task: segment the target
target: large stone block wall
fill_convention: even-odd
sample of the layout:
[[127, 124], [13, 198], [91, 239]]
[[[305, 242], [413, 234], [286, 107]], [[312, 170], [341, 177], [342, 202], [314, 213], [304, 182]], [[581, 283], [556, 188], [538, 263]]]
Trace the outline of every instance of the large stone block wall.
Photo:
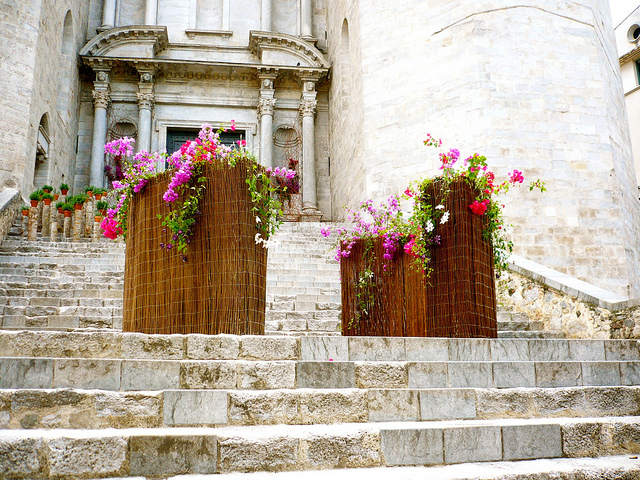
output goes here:
[[[355, 128], [336, 129], [342, 117], [334, 114], [331, 146], [333, 204], [355, 206], [366, 197], [380, 198], [403, 191], [409, 181], [437, 173], [438, 156], [421, 145], [427, 132], [443, 138], [447, 147], [459, 148], [464, 157], [477, 151], [487, 156], [499, 179], [515, 168], [523, 170], [528, 179], [540, 178], [548, 184], [546, 194], [513, 191], [505, 198], [507, 221], [516, 225], [512, 231], [518, 254], [623, 295], [640, 296], [638, 230], [640, 215], [624, 105], [607, 0], [582, 0], [570, 3], [547, 0], [534, 0], [523, 3], [509, 0], [452, 0], [436, 2], [369, 2], [354, 13], [353, 2], [334, 0], [329, 9], [330, 56], [335, 66], [339, 27], [345, 17], [359, 41], [351, 55], [353, 68], [361, 70], [362, 99], [352, 95], [350, 103], [361, 111], [362, 119]], [[343, 166], [341, 172], [353, 172], [362, 189], [336, 186], [336, 163]], [[332, 94], [332, 108], [336, 108], [339, 71], [336, 66]], [[347, 145], [359, 145], [363, 152], [355, 157]], [[396, 29], [380, 19], [393, 19]]]

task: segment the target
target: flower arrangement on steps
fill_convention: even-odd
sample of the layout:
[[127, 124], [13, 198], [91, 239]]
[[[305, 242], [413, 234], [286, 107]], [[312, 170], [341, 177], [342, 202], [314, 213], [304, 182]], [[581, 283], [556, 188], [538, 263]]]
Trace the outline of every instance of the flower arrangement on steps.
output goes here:
[[278, 226], [279, 204], [275, 197], [275, 189], [266, 172], [257, 162], [254, 156], [240, 144], [234, 149], [219, 141], [220, 130], [214, 131], [211, 126], [204, 125], [196, 139], [186, 143], [167, 160], [171, 168], [165, 172], [155, 172], [158, 156], [143, 152], [133, 156], [132, 140], [124, 139], [107, 144], [106, 151], [120, 156], [124, 169], [121, 180], [112, 182], [119, 198], [116, 207], [108, 210], [102, 225], [107, 238], [126, 236], [126, 252], [123, 330], [147, 333], [263, 334], [266, 302], [266, 276], [267, 242]]
[[277, 194], [283, 208], [282, 220], [286, 222], [295, 222], [300, 221], [303, 213], [302, 196], [300, 192], [300, 181], [297, 169], [298, 162], [290, 158], [289, 163], [289, 168], [280, 167], [270, 168], [266, 170], [271, 179], [275, 184]]
[[[349, 220], [355, 222], [352, 228], [337, 229], [336, 256], [341, 266], [342, 300], [342, 330], [344, 335], [416, 336], [451, 337], [497, 337], [497, 326], [494, 277], [504, 268], [514, 245], [506, 237], [501, 204], [496, 197], [525, 181], [521, 171], [515, 170], [509, 174], [509, 179], [499, 184], [495, 183], [495, 175], [488, 169], [485, 157], [475, 154], [465, 159], [461, 168], [456, 168], [461, 154], [457, 149], [439, 153], [441, 176], [412, 183], [401, 197], [393, 196], [377, 207], [371, 200], [364, 201], [359, 212], [350, 211]], [[412, 201], [412, 213], [405, 221], [400, 201]], [[429, 135], [424, 145], [439, 148], [443, 144]], [[528, 187], [545, 191], [544, 184], [538, 180]], [[321, 229], [324, 236], [331, 236], [329, 229]]]

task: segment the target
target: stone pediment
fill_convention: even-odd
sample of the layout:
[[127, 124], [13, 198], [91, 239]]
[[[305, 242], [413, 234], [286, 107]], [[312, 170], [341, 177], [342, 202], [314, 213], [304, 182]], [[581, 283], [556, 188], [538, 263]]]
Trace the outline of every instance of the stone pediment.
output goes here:
[[330, 68], [329, 63], [318, 49], [310, 43], [297, 37], [285, 34], [269, 32], [255, 31], [251, 31], [249, 45], [252, 52], [259, 57], [262, 65], [322, 68]]
[[165, 49], [168, 45], [167, 29], [163, 26], [127, 26], [108, 30], [96, 36], [80, 50], [80, 55], [84, 57], [129, 57], [150, 59], [155, 57], [159, 52]]

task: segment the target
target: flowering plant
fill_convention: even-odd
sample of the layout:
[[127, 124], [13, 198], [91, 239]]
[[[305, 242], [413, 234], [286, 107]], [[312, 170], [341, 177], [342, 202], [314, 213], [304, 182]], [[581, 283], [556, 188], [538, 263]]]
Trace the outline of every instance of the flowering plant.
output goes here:
[[[370, 245], [374, 238], [382, 237], [384, 250], [384, 271], [393, 256], [403, 251], [414, 258], [414, 264], [421, 268], [428, 279], [432, 270], [430, 266], [432, 247], [440, 245], [444, 240], [437, 233], [437, 226], [444, 224], [449, 220], [450, 214], [442, 203], [433, 206], [427, 188], [437, 183], [443, 196], [439, 202], [446, 200], [451, 183], [455, 181], [465, 181], [477, 195], [473, 202], [468, 206], [472, 213], [483, 217], [483, 237], [491, 242], [494, 253], [494, 263], [497, 273], [506, 267], [506, 261], [513, 248], [512, 242], [506, 238], [502, 213], [503, 205], [493, 197], [508, 191], [511, 186], [523, 183], [524, 179], [522, 172], [515, 170], [509, 173], [509, 179], [499, 184], [495, 184], [495, 175], [487, 168], [486, 157], [475, 154], [465, 159], [462, 168], [455, 168], [461, 154], [457, 149], [451, 149], [447, 152], [439, 152], [441, 175], [432, 179], [415, 182], [407, 188], [401, 197], [393, 196], [376, 207], [370, 199], [361, 203], [361, 212], [349, 211], [349, 220], [356, 223], [350, 228], [337, 229], [336, 260], [348, 257], [357, 240], [363, 240]], [[401, 199], [413, 201], [412, 213], [405, 222], [400, 204]], [[442, 142], [429, 135], [423, 144], [432, 147], [442, 147]], [[537, 188], [545, 192], [544, 184], [538, 180], [529, 185], [530, 190]], [[332, 232], [324, 227], [320, 232], [327, 238]], [[365, 246], [365, 252], [370, 252], [372, 248]]]
[[104, 166], [104, 170], [105, 174], [110, 182], [122, 180], [124, 177], [126, 167], [124, 163], [126, 158], [131, 156], [133, 153], [133, 144], [135, 143], [135, 139], [126, 136], [105, 144], [105, 152], [112, 155], [111, 162]]
[[300, 187], [298, 175], [295, 170], [291, 169], [276, 167], [272, 169], [269, 166], [266, 170], [271, 179], [275, 181], [278, 191], [278, 193], [287, 195], [299, 193]]
[[[188, 248], [198, 221], [200, 203], [207, 185], [207, 179], [203, 172], [204, 165], [208, 163], [234, 167], [240, 160], [247, 160], [248, 169], [246, 181], [252, 200], [252, 209], [256, 219], [256, 243], [264, 243], [279, 225], [276, 217], [279, 212], [279, 204], [273, 197], [274, 190], [265, 171], [259, 168], [257, 161], [240, 141], [237, 149], [223, 144], [219, 140], [222, 128], [216, 131], [209, 125], [203, 125], [196, 140], [185, 142], [182, 147], [171, 155], [168, 160], [171, 170], [167, 173], [158, 173], [154, 170], [159, 156], [141, 152], [133, 156], [133, 163], [128, 166], [123, 174], [123, 180], [111, 183], [119, 196], [118, 203], [115, 208], [108, 210], [107, 217], [101, 222], [106, 237], [113, 238], [126, 234], [127, 217], [132, 196], [142, 191], [152, 178], [162, 175], [170, 175], [167, 189], [163, 195], [163, 199], [169, 209], [167, 214], [158, 216], [165, 228], [172, 234], [170, 242], [160, 244], [160, 248], [170, 251], [175, 247], [185, 261]], [[121, 139], [110, 143], [104, 148], [108, 151], [122, 152], [131, 145], [130, 138], [126, 143]], [[236, 130], [233, 120], [231, 130]], [[133, 152], [127, 150], [126, 156]]]

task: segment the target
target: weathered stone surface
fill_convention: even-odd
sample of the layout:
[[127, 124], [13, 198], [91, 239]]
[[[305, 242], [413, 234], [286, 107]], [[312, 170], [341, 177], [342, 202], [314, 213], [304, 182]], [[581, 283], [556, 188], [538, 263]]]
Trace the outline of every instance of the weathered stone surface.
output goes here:
[[476, 409], [477, 417], [482, 419], [499, 418], [526, 418], [535, 416], [535, 411], [533, 395], [529, 389], [476, 389]]
[[[114, 358], [119, 356], [121, 351], [120, 335], [108, 332], [71, 332], [67, 333], [40, 331], [22, 331], [7, 336], [7, 355], [22, 356], [67, 358], [72, 357], [95, 358]], [[7, 334], [3, 333], [3, 337]]]
[[621, 382], [622, 385], [640, 385], [640, 362], [620, 362]]
[[604, 344], [606, 360], [611, 361], [635, 361], [640, 360], [640, 353], [637, 340], [619, 340], [617, 341], [606, 341]]
[[0, 388], [52, 388], [53, 382], [54, 361], [51, 359], [40, 359], [36, 358], [32, 359], [24, 358], [2, 358], [0, 361]]
[[405, 347], [403, 338], [373, 337], [349, 337], [349, 353], [351, 361], [405, 361]]
[[448, 372], [448, 363], [444, 362], [431, 362], [425, 363], [422, 362], [418, 363], [407, 363], [408, 373], [408, 386], [412, 388], [435, 388], [448, 387], [449, 385]]
[[443, 434], [443, 430], [439, 428], [430, 428], [428, 429], [384, 429], [380, 431], [381, 441], [381, 447], [384, 463], [389, 466], [420, 465], [440, 464], [444, 462]]
[[311, 336], [300, 338], [301, 361], [349, 361], [348, 337], [322, 337]]
[[537, 425], [506, 425], [502, 427], [503, 456], [504, 460], [521, 460], [541, 458], [554, 458], [562, 456], [562, 448], [561, 429], [559, 425]]
[[296, 369], [297, 384], [298, 388], [354, 388], [356, 385], [356, 367], [354, 362], [336, 362], [338, 361], [322, 362], [297, 362]]
[[563, 451], [565, 456], [570, 457], [582, 457], [602, 455], [606, 450], [608, 446], [608, 442], [603, 439], [603, 425], [598, 423], [578, 423], [576, 424], [568, 424], [562, 426], [562, 431]]
[[581, 364], [576, 362], [535, 362], [536, 378], [536, 383], [538, 387], [569, 387], [582, 385]]
[[483, 461], [496, 461], [502, 459], [502, 446], [501, 431], [500, 427], [494, 426], [468, 426], [457, 428], [444, 428], [444, 463], [451, 463], [476, 462]]
[[133, 392], [129, 393], [121, 392], [98, 392], [95, 396], [95, 411], [99, 419], [104, 419], [104, 426], [129, 428], [136, 427], [157, 427], [161, 426], [162, 420], [161, 416], [162, 410], [162, 393]]
[[299, 412], [298, 398], [292, 390], [277, 390], [265, 392], [241, 391], [232, 391], [228, 393], [228, 420], [230, 425], [257, 425], [290, 424], [301, 423], [301, 416]]
[[290, 361], [272, 362], [264, 362], [255, 361], [251, 362], [239, 362], [237, 367], [238, 377], [237, 384], [239, 389], [247, 389], [260, 390], [284, 388], [295, 388], [296, 380], [296, 376], [295, 363]]
[[464, 361], [468, 362], [473, 361], [478, 361], [485, 362], [491, 360], [491, 356], [490, 341], [487, 339], [466, 339], [458, 338], [449, 340], [449, 359], [452, 361]]
[[572, 340], [569, 344], [569, 359], [575, 361], [605, 361], [605, 351], [604, 346], [605, 342], [601, 340]]
[[403, 363], [391, 363], [377, 362], [373, 363], [363, 362], [356, 362], [356, 386], [360, 388], [406, 388], [408, 385], [407, 365]]
[[472, 419], [476, 418], [476, 396], [474, 390], [466, 389], [431, 389], [429, 390], [423, 390], [419, 392], [421, 420]]
[[449, 340], [447, 339], [420, 337], [405, 338], [406, 360], [420, 362], [445, 362], [449, 360]]
[[584, 386], [591, 385], [595, 386], [599, 385], [603, 386], [616, 385], [620, 385], [620, 367], [618, 362], [586, 362], [582, 364], [582, 381]]
[[566, 340], [546, 340], [530, 340], [529, 344], [531, 360], [538, 362], [541, 361], [547, 362], [548, 361], [565, 361], [569, 360], [569, 342]]
[[298, 339], [293, 337], [276, 337], [254, 336], [245, 336], [241, 338], [240, 353], [240, 357], [245, 359], [258, 360], [297, 360], [299, 357], [299, 350]]
[[107, 436], [103, 437], [82, 437], [78, 438], [58, 437], [48, 441], [49, 453], [49, 468], [51, 476], [86, 477], [90, 475], [95, 477], [121, 475], [126, 474], [127, 446], [127, 440], [119, 436]]
[[181, 335], [147, 335], [135, 333], [126, 333], [122, 335], [122, 357], [128, 359], [146, 359], [179, 360], [185, 358], [185, 336]]
[[396, 389], [388, 390], [382, 390], [370, 389], [368, 395], [369, 421], [376, 422], [399, 421], [416, 421], [420, 420], [420, 415], [421, 405], [417, 390]]
[[43, 456], [41, 452], [43, 449], [43, 443], [41, 439], [37, 438], [22, 438], [7, 436], [3, 436], [0, 440], [0, 474], [5, 478], [39, 478], [44, 472]]
[[586, 409], [586, 400], [584, 397], [584, 391], [580, 388], [556, 388], [554, 389], [537, 389], [532, 391], [531, 394], [537, 416], [543, 417], [544, 416], [554, 417], [567, 416], [580, 416]]
[[301, 447], [305, 454], [305, 464], [314, 469], [355, 468], [370, 467], [380, 465], [380, 438], [378, 433], [367, 432], [363, 431], [344, 434], [313, 435], [301, 441]]
[[494, 386], [493, 381], [492, 364], [489, 362], [450, 362], [448, 368], [449, 386], [456, 388], [490, 388]]
[[367, 393], [359, 389], [346, 389], [338, 391], [303, 391], [300, 396], [299, 407], [301, 423], [306, 424], [335, 423], [354, 423], [367, 421]]
[[163, 401], [164, 425], [222, 425], [227, 424], [227, 413], [228, 407], [227, 392], [212, 390], [170, 390], [164, 392]]
[[529, 344], [528, 340], [520, 339], [501, 339], [498, 341], [490, 341], [491, 353], [491, 359], [495, 362], [505, 362], [528, 361], [530, 360]]
[[132, 436], [129, 441], [130, 471], [130, 476], [154, 476], [177, 475], [190, 473], [197, 474], [209, 474], [216, 473], [217, 461], [217, 437], [210, 435], [156, 435], [152, 433], [145, 436]]
[[121, 389], [126, 391], [137, 390], [155, 390], [176, 389], [180, 388], [180, 363], [176, 362], [171, 362], [136, 360], [122, 360], [122, 367]]
[[190, 359], [199, 360], [232, 360], [238, 358], [239, 352], [239, 340], [237, 336], [223, 335], [217, 335], [213, 336], [207, 335], [191, 334], [186, 337], [186, 357]]
[[219, 443], [219, 462], [218, 469], [221, 474], [232, 471], [278, 471], [291, 470], [299, 465], [299, 440], [285, 436], [279, 436], [263, 438], [257, 435], [253, 437], [240, 437], [220, 438]]
[[121, 385], [121, 360], [65, 359], [59, 359], [55, 361], [54, 378], [54, 388], [77, 388], [111, 390], [119, 390]]
[[493, 365], [493, 376], [496, 388], [515, 387], [535, 387], [536, 383], [534, 362], [495, 362]]
[[585, 415], [600, 416], [636, 416], [640, 414], [640, 392], [637, 388], [619, 387], [611, 387], [607, 388], [583, 388], [586, 406], [583, 411]]
[[233, 389], [237, 387], [236, 365], [232, 362], [216, 361], [194, 362], [182, 362], [180, 366], [180, 388], [187, 389], [205, 389], [209, 388], [216, 389]]

